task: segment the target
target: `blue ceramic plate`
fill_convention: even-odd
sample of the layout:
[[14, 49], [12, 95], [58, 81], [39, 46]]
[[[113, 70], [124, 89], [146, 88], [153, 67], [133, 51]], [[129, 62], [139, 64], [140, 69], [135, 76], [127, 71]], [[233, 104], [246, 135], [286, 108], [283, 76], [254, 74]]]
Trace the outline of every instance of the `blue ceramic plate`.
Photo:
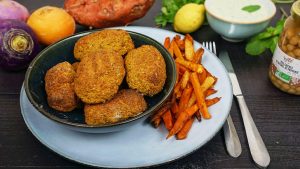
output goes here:
[[[218, 82], [214, 88], [219, 92], [212, 97], [222, 97], [221, 101], [208, 109], [212, 115], [212, 119], [208, 120], [202, 120], [202, 122], [195, 121], [189, 134], [187, 140], [179, 141], [174, 138], [166, 139], [167, 131], [162, 127], [155, 129], [149, 124], [145, 122], [136, 124], [135, 126], [124, 131], [104, 134], [92, 134], [73, 131], [50, 120], [37, 111], [30, 103], [23, 88], [22, 87], [20, 98], [21, 112], [28, 127], [35, 137], [43, 144], [47, 147], [65, 158], [84, 164], [98, 167], [123, 168], [142, 167], [156, 165], [172, 161], [182, 157], [198, 149], [210, 140], [222, 127], [230, 111], [232, 100], [232, 91], [230, 82], [224, 66], [216, 56], [205, 49], [203, 63], [210, 72], [218, 78]], [[173, 37], [177, 34], [168, 31], [155, 28], [139, 27], [120, 27], [123, 29], [141, 33], [151, 37], [159, 42], [163, 43], [165, 36]], [[198, 48], [202, 45], [196, 42], [194, 47]]]

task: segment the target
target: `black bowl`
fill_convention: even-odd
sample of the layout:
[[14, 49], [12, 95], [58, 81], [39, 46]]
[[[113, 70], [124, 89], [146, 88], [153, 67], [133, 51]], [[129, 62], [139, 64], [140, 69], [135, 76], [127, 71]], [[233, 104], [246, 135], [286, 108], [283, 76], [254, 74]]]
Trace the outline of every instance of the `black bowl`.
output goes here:
[[79, 38], [99, 30], [93, 30], [74, 35], [64, 39], [46, 48], [36, 56], [29, 66], [25, 76], [25, 81], [24, 83], [27, 96], [34, 107], [41, 113], [49, 119], [69, 128], [74, 130], [91, 133], [103, 133], [117, 131], [127, 128], [132, 125], [143, 121], [156, 110], [160, 108], [170, 95], [174, 87], [176, 79], [176, 72], [174, 60], [165, 48], [158, 42], [149, 37], [135, 32], [127, 31], [130, 35], [136, 47], [146, 44], [155, 46], [161, 53], [164, 58], [166, 64], [167, 76], [166, 82], [162, 91], [158, 94], [152, 97], [144, 97], [148, 104], [148, 109], [137, 116], [118, 123], [94, 126], [87, 125], [84, 121], [84, 116], [83, 109], [76, 109], [71, 112], [63, 113], [53, 109], [48, 105], [45, 90], [44, 78], [48, 69], [61, 62], [66, 61], [72, 63], [76, 61], [73, 55], [73, 49], [76, 42]]

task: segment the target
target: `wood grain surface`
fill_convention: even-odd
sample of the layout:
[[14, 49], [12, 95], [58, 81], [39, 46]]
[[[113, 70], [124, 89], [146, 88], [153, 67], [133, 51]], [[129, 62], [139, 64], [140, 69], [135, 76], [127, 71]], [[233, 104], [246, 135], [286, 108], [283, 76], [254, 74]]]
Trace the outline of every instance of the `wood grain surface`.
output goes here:
[[[208, 26], [203, 26], [196, 32], [191, 35], [199, 42], [206, 41], [216, 41], [218, 50], [226, 49], [230, 56], [247, 103], [254, 120], [264, 140], [271, 157], [270, 169], [300, 169], [300, 97], [287, 94], [280, 91], [272, 85], [268, 78], [268, 69], [272, 56], [269, 51], [258, 57], [249, 56], [244, 52], [245, 42], [237, 43], [230, 43], [225, 41]], [[35, 168], [49, 169], [88, 168], [88, 167], [66, 159], [53, 152], [39, 142], [31, 133], [27, 128], [20, 113], [19, 98], [20, 91], [24, 77], [25, 71], [15, 72], [8, 72], [0, 69], [0, 168], [20, 168], [37, 169]], [[234, 99], [231, 114], [241, 141], [243, 151], [240, 157], [236, 159], [229, 157], [226, 152], [222, 130], [210, 141], [204, 146], [186, 157], [170, 163], [155, 167], [161, 169], [186, 169], [190, 168], [203, 169], [248, 169], [257, 168], [252, 160], [248, 147], [244, 128], [238, 107]], [[39, 7], [49, 5], [62, 7], [63, 0], [17, 0], [32, 12]], [[145, 17], [133, 23], [132, 25], [155, 27], [154, 18], [160, 10], [161, 6], [161, 1], [157, 0], [154, 5]], [[279, 9], [274, 20], [273, 18], [272, 24], [281, 16]], [[282, 5], [289, 12], [290, 4]], [[86, 28], [78, 26], [77, 31], [85, 30]], [[172, 29], [169, 25], [166, 29]]]

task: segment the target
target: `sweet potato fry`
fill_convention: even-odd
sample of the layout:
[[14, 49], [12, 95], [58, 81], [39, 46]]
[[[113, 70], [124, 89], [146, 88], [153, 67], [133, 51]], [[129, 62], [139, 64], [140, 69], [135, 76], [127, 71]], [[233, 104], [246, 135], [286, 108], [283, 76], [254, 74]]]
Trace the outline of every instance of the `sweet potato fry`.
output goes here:
[[162, 116], [166, 111], [170, 109], [174, 102], [175, 104], [176, 100], [176, 99], [174, 95], [174, 93], [171, 98], [172, 99], [170, 99], [158, 110], [156, 114], [154, 114], [151, 118], [151, 122], [154, 126], [156, 129], [160, 124]]
[[194, 63], [201, 63], [203, 54], [204, 54], [204, 49], [203, 48], [199, 48], [196, 52], [194, 57], [193, 60]]
[[201, 85], [202, 92], [205, 92], [207, 90], [214, 84], [215, 80], [212, 76], [208, 76]]
[[168, 136], [165, 138], [167, 139], [172, 136], [178, 133], [184, 125], [189, 118], [189, 115], [187, 113], [183, 112], [181, 113], [180, 114], [175, 123], [173, 126], [173, 127], [169, 132]]
[[187, 105], [190, 98], [191, 94], [193, 90], [193, 88], [191, 87], [186, 87], [183, 91], [182, 95], [179, 102], [179, 112], [180, 112], [187, 108]]
[[161, 118], [162, 115], [169, 109], [170, 109], [171, 105], [172, 105], [171, 102], [168, 102], [162, 106], [157, 112], [157, 113], [154, 114], [151, 118], [151, 122], [155, 121], [157, 118]]
[[170, 47], [171, 42], [170, 41], [170, 37], [166, 37], [164, 43], [164, 47], [167, 49], [171, 48]]
[[[186, 107], [189, 107], [195, 104], [196, 102], [196, 96], [194, 92], [193, 92], [188, 103], [188, 106]], [[201, 116], [200, 111], [196, 111], [198, 112], [195, 112], [195, 115], [198, 121], [201, 121]]]
[[181, 78], [179, 73], [179, 75], [178, 82], [176, 84], [174, 88], [174, 91], [173, 91], [178, 99], [181, 95], [182, 91], [181, 84], [182, 84], [184, 79], [183, 79], [181, 75]]
[[179, 35], [177, 35], [174, 37], [174, 41], [178, 44], [177, 45], [181, 51], [184, 51], [185, 50], [184, 39], [183, 41]]
[[193, 43], [194, 42], [193, 38], [190, 34], [186, 34], [185, 37], [185, 39], [187, 39]]
[[188, 71], [187, 71], [183, 74], [181, 84], [181, 89], [187, 88], [186, 87], [189, 81], [190, 72]]
[[205, 69], [207, 74], [207, 78], [209, 76], [213, 77], [211, 73], [206, 69]]
[[176, 58], [183, 58], [182, 54], [176, 42], [174, 40], [173, 46], [174, 54]]
[[206, 90], [204, 95], [206, 96], [204, 97], [207, 97], [211, 95], [216, 93], [218, 91], [212, 88], [208, 88], [210, 89]]
[[178, 46], [181, 51], [185, 51], [185, 45], [184, 40], [178, 39], [180, 40], [176, 40], [176, 42]]
[[188, 61], [192, 61], [194, 58], [195, 53], [194, 52], [193, 40], [192, 38], [188, 38], [188, 37], [187, 35], [184, 42], [185, 44], [185, 57]]
[[169, 111], [168, 109], [162, 116], [162, 118], [164, 122], [165, 126], [167, 129], [167, 130], [171, 130], [173, 126], [173, 119], [171, 113], [170, 109]]
[[182, 92], [184, 91], [180, 90], [176, 93], [176, 98], [179, 99], [181, 98], [182, 94]]
[[174, 92], [174, 93], [176, 97], [177, 93], [179, 93], [181, 89], [181, 87], [180, 82], [176, 84], [173, 92]]
[[183, 74], [186, 73], [184, 72], [188, 70], [188, 69], [178, 63], [176, 63], [176, 65], [179, 69], [179, 73]]
[[196, 103], [196, 96], [194, 92], [192, 92], [191, 96], [188, 102], [187, 107], [190, 107]]
[[189, 69], [198, 73], [202, 73], [204, 69], [202, 65], [201, 64], [197, 64], [190, 61], [187, 61], [183, 58], [176, 58], [176, 59], [175, 61], [180, 64], [184, 66]]
[[198, 121], [201, 122], [202, 119], [201, 114], [199, 109], [196, 113], [195, 111], [195, 115]]
[[[188, 106], [186, 107], [189, 107], [195, 104], [196, 102], [196, 96], [194, 92], [193, 92], [188, 103]], [[197, 111], [195, 114], [196, 117], [198, 121], [201, 121], [201, 116], [200, 111]]]
[[194, 113], [198, 110], [198, 108], [197, 104], [194, 104], [194, 105], [189, 108], [188, 108], [184, 111], [180, 113], [174, 125], [173, 124], [173, 128], [170, 131], [167, 137], [167, 139], [172, 136], [178, 133], [182, 128], [188, 119], [192, 117]]
[[212, 77], [214, 78], [214, 82], [213, 85], [215, 85], [218, 79], [217, 77], [213, 76]]
[[201, 112], [203, 118], [208, 119], [212, 118], [211, 117], [211, 116], [208, 111], [205, 101], [204, 96], [204, 92], [203, 94], [202, 87], [200, 85], [199, 80], [197, 74], [198, 73], [192, 72], [190, 76], [190, 80], [193, 86], [195, 92], [194, 92], [196, 96], [197, 104]]
[[197, 110], [199, 110], [199, 106], [198, 108], [197, 104], [194, 104], [194, 105], [188, 108], [183, 112], [186, 112], [190, 118], [191, 117], [192, 117]]
[[207, 107], [208, 107], [215, 104], [220, 101], [221, 97], [216, 97], [211, 99], [207, 99], [205, 100]]
[[176, 101], [172, 106], [171, 109], [171, 111], [174, 115], [175, 117], [177, 115], [179, 111], [179, 107]]
[[173, 91], [175, 95], [179, 92], [180, 92], [181, 88], [181, 85], [182, 77], [181, 80], [175, 85], [174, 90], [175, 91]]
[[155, 128], [158, 128], [161, 122], [161, 118], [156, 118], [152, 123]]
[[174, 58], [174, 47], [173, 47], [175, 42], [173, 41], [175, 40], [172, 40], [170, 45], [169, 48], [167, 48], [172, 57]]
[[179, 68], [176, 63], [176, 80], [175, 84], [177, 84], [179, 81], [180, 75], [179, 70]]
[[175, 41], [177, 41], [181, 39], [180, 35], [176, 34], [174, 38]]
[[204, 80], [206, 79], [207, 75], [206, 69], [204, 69], [203, 72], [198, 74], [198, 76], [200, 84], [203, 84]]
[[176, 103], [176, 96], [173, 91], [170, 101], [171, 103], [170, 102], [171, 106], [170, 106], [171, 108], [173, 104]]
[[176, 135], [176, 136], [178, 140], [182, 140], [186, 138], [188, 134], [188, 133], [190, 130], [194, 121], [194, 118], [193, 117], [191, 118], [186, 122], [182, 128]]

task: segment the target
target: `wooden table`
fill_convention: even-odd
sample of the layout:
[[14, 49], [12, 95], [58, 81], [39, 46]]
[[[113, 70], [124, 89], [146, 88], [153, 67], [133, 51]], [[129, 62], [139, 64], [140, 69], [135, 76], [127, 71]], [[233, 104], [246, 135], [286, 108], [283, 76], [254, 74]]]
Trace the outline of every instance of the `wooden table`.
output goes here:
[[[247, 103], [254, 120], [264, 140], [271, 157], [271, 162], [269, 168], [274, 169], [300, 168], [300, 97], [287, 94], [280, 91], [272, 85], [268, 77], [268, 68], [272, 57], [272, 53], [268, 52], [258, 57], [249, 56], [244, 52], [245, 43], [230, 43], [225, 41], [208, 26], [203, 26], [196, 32], [191, 35], [199, 42], [211, 40], [216, 41], [218, 50], [222, 48], [227, 49], [229, 53]], [[9, 72], [0, 70], [0, 168], [42, 168], [47, 169], [59, 168], [63, 169], [70, 168], [86, 168], [86, 166], [81, 165], [61, 157], [44, 146], [35, 138], [27, 128], [21, 116], [19, 102], [19, 94], [24, 77], [25, 71], [15, 72]], [[241, 141], [243, 151], [240, 157], [236, 159], [232, 158], [226, 153], [222, 130], [209, 142], [198, 150], [184, 158], [156, 168], [171, 168], [169, 169], [184, 168], [213, 169], [226, 168], [230, 169], [237, 168], [257, 168], [253, 162], [248, 147], [244, 128], [238, 106], [234, 100], [232, 105], [231, 114]], [[154, 18], [159, 12], [161, 5], [161, 1], [157, 0], [147, 15], [143, 18], [133, 23], [132, 25], [147, 26], [155, 27]], [[19, 2], [25, 5], [31, 11], [45, 5], [62, 6], [63, 0], [45, 0], [41, 1], [31, 0], [19, 0]], [[279, 9], [276, 16], [273, 20], [272, 24], [281, 16]], [[290, 5], [281, 5], [289, 12]], [[173, 29], [169, 27], [165, 29]]]

